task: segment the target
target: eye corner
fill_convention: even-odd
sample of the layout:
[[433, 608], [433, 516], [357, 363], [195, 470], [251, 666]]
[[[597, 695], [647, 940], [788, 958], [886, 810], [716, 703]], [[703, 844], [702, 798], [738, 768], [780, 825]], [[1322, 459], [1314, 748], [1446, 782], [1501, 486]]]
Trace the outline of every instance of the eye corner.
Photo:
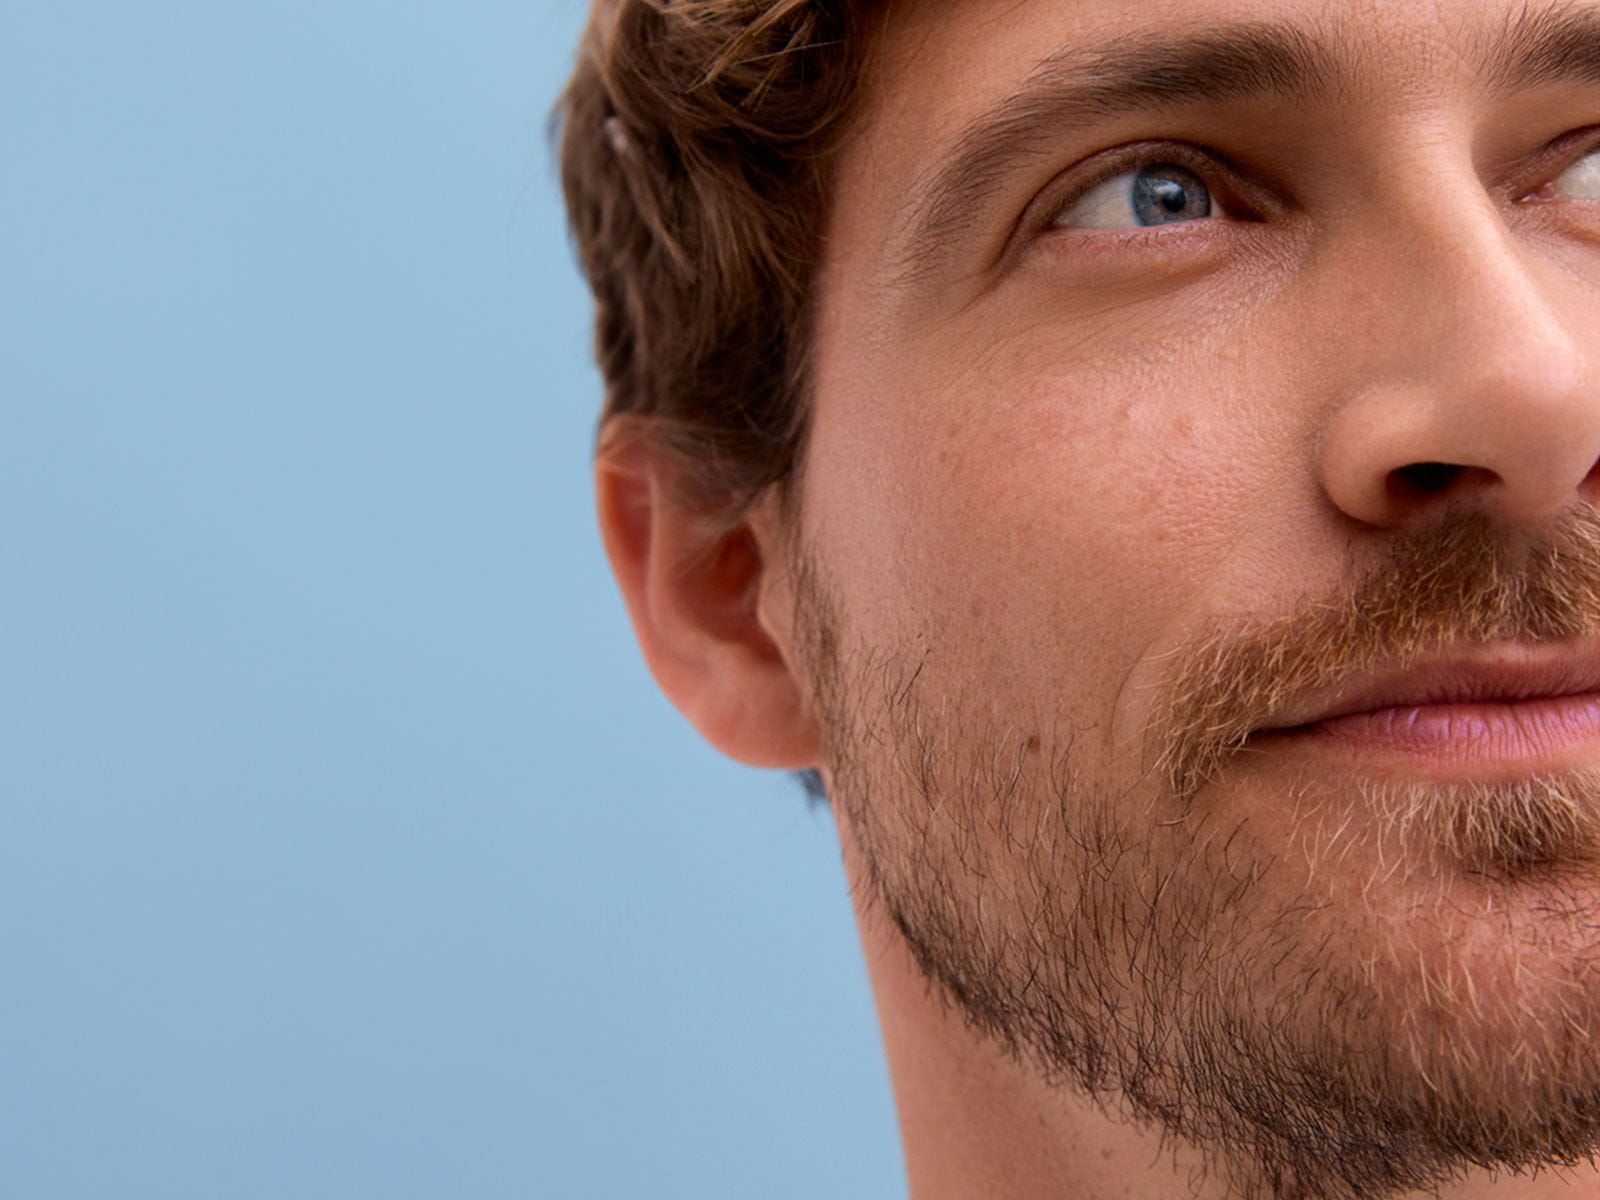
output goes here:
[[[1600, 129], [1591, 126], [1556, 139], [1547, 156], [1541, 156], [1546, 167], [1537, 177], [1543, 181], [1515, 196], [1513, 204], [1531, 206], [1568, 201], [1583, 203], [1600, 199]], [[1557, 159], [1558, 169], [1550, 171], [1547, 166], [1552, 158]], [[1563, 180], [1569, 181], [1568, 186], [1563, 186]]]
[[1512, 203], [1518, 206], [1533, 206], [1560, 200], [1564, 198], [1556, 191], [1553, 180], [1542, 184], [1530, 191], [1518, 195], [1513, 198]]

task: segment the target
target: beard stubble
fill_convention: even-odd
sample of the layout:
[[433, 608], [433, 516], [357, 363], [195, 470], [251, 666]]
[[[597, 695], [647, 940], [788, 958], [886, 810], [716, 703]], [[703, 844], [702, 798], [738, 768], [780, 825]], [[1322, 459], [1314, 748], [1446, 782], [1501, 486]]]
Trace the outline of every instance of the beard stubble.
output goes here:
[[923, 974], [971, 1028], [1054, 1085], [1075, 1090], [1202, 1153], [1213, 1192], [1249, 1199], [1355, 1200], [1435, 1187], [1478, 1167], [1519, 1172], [1592, 1160], [1600, 1135], [1600, 768], [1499, 783], [1403, 784], [1320, 778], [1308, 771], [1263, 771], [1253, 733], [1291, 697], [1440, 648], [1511, 639], [1549, 644], [1600, 633], [1600, 517], [1584, 506], [1535, 539], [1468, 509], [1404, 535], [1342, 595], [1306, 600], [1285, 616], [1218, 620], [1171, 654], [1134, 769], [1117, 778], [1082, 764], [1071, 734], [998, 724], [992, 697], [931, 681], [939, 631], [925, 631], [917, 653], [855, 640], [815, 554], [793, 562], [798, 642], [825, 740], [831, 800], [862, 855], [858, 891], [894, 924]]

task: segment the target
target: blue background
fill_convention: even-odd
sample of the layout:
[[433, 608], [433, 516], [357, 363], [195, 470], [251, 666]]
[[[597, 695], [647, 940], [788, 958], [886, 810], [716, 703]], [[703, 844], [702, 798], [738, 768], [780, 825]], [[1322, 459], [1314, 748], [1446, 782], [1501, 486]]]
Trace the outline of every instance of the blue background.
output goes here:
[[600, 384], [588, 360], [589, 305], [566, 240], [544, 126], [584, 18], [574, 0], [115, 4], [6, 3], [0, 20], [0, 1156], [4, 1200], [381, 1197], [888, 1197], [905, 1193], [891, 1099], [829, 816], [809, 810], [795, 782], [722, 762], [667, 705], [646, 675], [597, 544], [587, 465]]

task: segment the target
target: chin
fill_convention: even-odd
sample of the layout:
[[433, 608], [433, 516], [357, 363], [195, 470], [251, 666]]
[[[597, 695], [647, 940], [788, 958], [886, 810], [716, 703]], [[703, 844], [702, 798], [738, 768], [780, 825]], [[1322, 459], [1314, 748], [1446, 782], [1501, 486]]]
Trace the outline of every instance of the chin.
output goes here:
[[1374, 1163], [1402, 1149], [1417, 1163], [1434, 1160], [1443, 1179], [1450, 1163], [1511, 1168], [1581, 1162], [1600, 1144], [1600, 795], [1593, 769], [1508, 781], [1333, 780], [1300, 776], [1289, 784], [1259, 776], [1248, 786], [1200, 797], [1208, 820], [1234, 828], [1233, 860], [1255, 859], [1258, 869], [1256, 904], [1235, 927], [1238, 978], [1216, 981], [1218, 998], [1262, 1055], [1259, 1070], [1295, 1092], [1291, 1106], [1338, 1115], [1344, 1155], [1371, 1138], [1388, 1139], [1388, 1150], [1371, 1149]]

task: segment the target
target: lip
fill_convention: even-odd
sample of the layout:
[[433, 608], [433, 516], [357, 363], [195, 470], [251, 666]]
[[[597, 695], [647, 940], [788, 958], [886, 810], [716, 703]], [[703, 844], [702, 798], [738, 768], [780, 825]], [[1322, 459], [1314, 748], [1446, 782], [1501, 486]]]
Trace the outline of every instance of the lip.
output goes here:
[[1445, 762], [1527, 764], [1557, 760], [1581, 750], [1600, 751], [1600, 642], [1533, 645], [1502, 643], [1422, 659], [1401, 668], [1365, 675], [1292, 705], [1253, 737], [1308, 740], [1367, 756], [1387, 754]]

